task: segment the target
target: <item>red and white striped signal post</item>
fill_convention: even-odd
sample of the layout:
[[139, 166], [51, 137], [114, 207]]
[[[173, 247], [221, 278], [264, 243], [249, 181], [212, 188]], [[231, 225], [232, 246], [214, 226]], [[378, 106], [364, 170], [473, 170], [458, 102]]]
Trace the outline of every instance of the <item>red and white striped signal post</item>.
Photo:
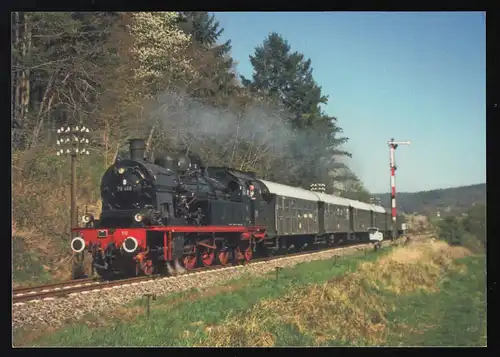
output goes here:
[[395, 152], [396, 148], [400, 145], [410, 145], [412, 141], [394, 141], [393, 137], [388, 143], [390, 151], [390, 169], [391, 177], [390, 181], [391, 185], [391, 205], [392, 227], [393, 234], [391, 239], [395, 239], [397, 235], [396, 216], [397, 218], [396, 205], [396, 195], [395, 176], [395, 172], [397, 168], [395, 162]]

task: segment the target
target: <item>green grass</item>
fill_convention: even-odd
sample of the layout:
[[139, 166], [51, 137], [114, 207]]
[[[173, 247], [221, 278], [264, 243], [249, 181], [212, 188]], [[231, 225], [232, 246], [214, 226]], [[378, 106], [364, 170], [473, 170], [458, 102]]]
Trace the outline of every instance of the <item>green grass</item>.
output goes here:
[[[485, 293], [486, 289], [485, 258], [480, 256], [472, 256], [457, 260], [467, 266], [467, 274], [461, 274], [457, 272], [449, 274], [443, 277], [437, 293], [421, 292], [405, 295], [395, 295], [388, 293], [382, 297], [386, 302], [394, 304], [397, 310], [388, 312], [386, 317], [390, 322], [389, 331], [385, 346], [441, 346], [458, 346], [467, 347], [486, 346], [486, 300]], [[364, 340], [346, 342], [336, 341], [327, 341], [326, 346], [362, 346], [367, 345]]]
[[[440, 285], [440, 291], [434, 294], [428, 293], [419, 293], [392, 299], [398, 306], [397, 311], [390, 313], [388, 317], [393, 326], [393, 330], [388, 341], [387, 345], [430, 346], [486, 346], [486, 274], [484, 257], [474, 256], [458, 260], [467, 266], [467, 274], [455, 273], [445, 276]], [[407, 330], [400, 331], [396, 326], [401, 323], [418, 328], [418, 332], [411, 332]]]
[[[69, 264], [61, 263], [64, 258], [70, 258], [69, 241], [69, 189], [70, 185], [69, 160], [48, 153], [52, 153], [53, 148], [41, 146], [34, 150], [16, 151], [12, 154], [13, 167], [12, 174], [13, 183], [12, 187], [13, 249], [13, 282], [24, 286], [50, 282], [70, 278]], [[77, 163], [78, 190], [77, 194], [80, 216], [85, 208], [85, 204], [95, 204], [100, 197], [100, 180], [105, 169], [103, 154], [97, 153]]]
[[[26, 339], [27, 335], [25, 330], [14, 331], [14, 345], [56, 346], [190, 346], [204, 336], [204, 330], [206, 326], [218, 324], [231, 315], [244, 312], [260, 300], [266, 298], [277, 298], [291, 288], [300, 285], [321, 283], [335, 276], [340, 276], [355, 270], [359, 262], [372, 261], [391, 250], [389, 248], [378, 252], [361, 253], [339, 259], [322, 260], [299, 264], [293, 267], [280, 270], [278, 282], [273, 271], [261, 277], [246, 276], [230, 281], [215, 289], [224, 290], [224, 287], [238, 285], [238, 289], [219, 293], [214, 296], [204, 297], [201, 289], [193, 289], [187, 292], [172, 294], [151, 302], [151, 313], [149, 321], [143, 312], [134, 318], [123, 321], [114, 318], [107, 327], [88, 327], [84, 321], [43, 336], [33, 341]], [[300, 345], [308, 342], [308, 337], [296, 336], [292, 333], [295, 328], [288, 326], [280, 326], [276, 332], [279, 345]], [[129, 305], [131, 309], [144, 305], [145, 301], [138, 301]], [[195, 301], [187, 301], [188, 297], [199, 294]], [[91, 321], [97, 319], [89, 315], [86, 320]]]
[[[222, 324], [233, 317], [245, 316], [256, 303], [263, 299], [277, 299], [295, 287], [324, 282], [336, 276], [341, 276], [355, 271], [360, 262], [373, 261], [388, 252], [390, 248], [378, 253], [371, 252], [365, 257], [363, 253], [345, 258], [341, 261], [328, 260], [305, 263], [281, 270], [277, 282], [274, 271], [261, 277], [245, 276], [207, 290], [196, 289], [163, 297], [151, 303], [151, 315], [148, 321], [143, 310], [144, 302], [138, 301], [127, 306], [130, 318], [107, 320], [106, 326], [98, 327], [87, 326], [86, 322], [96, 321], [96, 317], [89, 316], [83, 321], [35, 339], [26, 339], [26, 331], [14, 331], [14, 345], [57, 346], [190, 346], [207, 339], [206, 327]], [[384, 346], [486, 346], [485, 257], [472, 256], [458, 260], [467, 267], [466, 274], [455, 272], [443, 276], [437, 293], [423, 292], [399, 295], [384, 291], [379, 299], [397, 308], [393, 311], [389, 310], [386, 316], [389, 322]], [[311, 336], [299, 332], [296, 326], [271, 322], [259, 328], [274, 335], [274, 346], [317, 346]], [[321, 345], [332, 346], [369, 346], [360, 333], [359, 339], [348, 341], [327, 340]]]
[[40, 284], [52, 282], [52, 277], [45, 271], [43, 266], [44, 264], [43, 256], [32, 251], [27, 250], [24, 243], [21, 239], [13, 239], [13, 249], [12, 253], [13, 259], [13, 265], [12, 276], [14, 281], [18, 283], [32, 282], [35, 280]]
[[[439, 287], [439, 292], [433, 293], [422, 291], [407, 295], [398, 295], [387, 293], [380, 298], [397, 307], [395, 311], [390, 311], [386, 316], [390, 324], [385, 346], [486, 346], [487, 342], [486, 331], [486, 273], [485, 260], [483, 256], [472, 256], [457, 260], [467, 266], [467, 274], [462, 274], [455, 272], [444, 276]], [[363, 346], [368, 345], [365, 340], [361, 339], [357, 341], [329, 341], [324, 345], [331, 346]], [[302, 345], [314, 346], [313, 341]], [[300, 340], [296, 336], [294, 340]]]
[[[389, 309], [385, 316], [388, 321], [384, 336], [383, 342], [375, 345], [396, 346], [486, 346], [486, 338], [485, 261], [483, 257], [474, 256], [457, 260], [457, 263], [462, 264], [467, 268], [464, 273], [451, 270], [448, 274], [444, 274], [438, 285], [438, 292], [433, 293], [420, 290], [415, 293], [399, 295], [392, 293], [387, 290], [377, 290], [363, 284], [364, 289], [367, 294], [377, 294], [381, 305], [394, 306], [394, 310]], [[272, 319], [261, 318], [255, 331], [261, 334], [268, 334], [274, 337], [274, 346], [368, 346], [376, 344], [369, 341], [365, 331], [360, 327], [358, 338], [352, 338], [348, 340], [327, 340], [321, 343], [315, 342], [311, 337], [308, 330], [302, 333], [295, 327]], [[244, 346], [250, 345], [248, 338], [245, 342], [239, 342], [238, 338], [245, 339], [238, 331], [233, 328], [230, 333], [232, 337], [232, 344], [240, 343]], [[245, 323], [240, 314], [240, 323]], [[372, 314], [367, 310], [367, 318]], [[296, 296], [300, 300], [300, 293]]]

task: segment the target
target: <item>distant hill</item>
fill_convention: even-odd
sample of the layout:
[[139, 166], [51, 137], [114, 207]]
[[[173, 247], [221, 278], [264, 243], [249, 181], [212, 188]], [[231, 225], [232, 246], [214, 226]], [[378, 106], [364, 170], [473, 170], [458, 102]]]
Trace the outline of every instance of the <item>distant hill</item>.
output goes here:
[[[439, 211], [440, 215], [443, 216], [459, 214], [464, 212], [473, 205], [486, 202], [486, 183], [474, 185], [433, 190], [429, 191], [413, 192], [405, 192], [397, 193], [396, 199], [398, 211], [406, 213], [416, 213], [433, 216]], [[390, 197], [389, 193], [373, 195], [380, 198], [382, 205], [387, 209], [390, 205]]]

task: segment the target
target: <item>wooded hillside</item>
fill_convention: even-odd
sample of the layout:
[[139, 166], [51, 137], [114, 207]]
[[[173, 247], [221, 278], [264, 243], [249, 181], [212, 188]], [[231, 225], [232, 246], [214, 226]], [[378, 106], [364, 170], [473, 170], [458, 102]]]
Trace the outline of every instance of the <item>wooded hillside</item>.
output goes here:
[[[449, 216], [464, 213], [473, 206], [486, 203], [486, 183], [480, 184], [417, 192], [403, 192], [397, 193], [397, 206], [400, 211], [407, 213], [417, 213], [427, 215], [436, 216], [438, 211], [441, 216]], [[387, 208], [390, 207], [390, 196], [387, 192], [386, 194], [379, 194], [373, 195], [380, 198], [382, 205]]]

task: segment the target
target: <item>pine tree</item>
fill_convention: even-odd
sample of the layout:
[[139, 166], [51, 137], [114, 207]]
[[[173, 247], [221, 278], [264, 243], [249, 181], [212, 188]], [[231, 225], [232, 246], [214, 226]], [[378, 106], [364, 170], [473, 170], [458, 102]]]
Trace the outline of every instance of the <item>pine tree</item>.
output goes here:
[[[180, 12], [178, 21], [179, 26], [183, 31], [191, 35], [196, 42], [208, 48], [215, 46], [219, 38], [224, 31], [224, 29], [220, 27], [220, 23], [216, 20], [214, 15], [209, 15], [208, 12]], [[231, 50], [230, 39], [218, 47], [221, 47], [221, 54], [226, 54]]]
[[238, 88], [234, 72], [234, 67], [235, 63], [229, 53], [231, 49], [231, 41], [229, 40], [221, 44], [217, 43], [224, 30], [216, 20], [214, 15], [209, 15], [208, 12], [180, 12], [178, 20], [178, 25], [185, 33], [190, 35], [193, 39], [192, 48], [192, 56], [199, 70], [199, 76], [197, 80], [189, 84], [188, 92], [196, 98], [217, 106], [227, 106], [230, 100], [231, 96], [238, 92]]
[[293, 116], [292, 122], [295, 128], [302, 128], [310, 126], [315, 119], [321, 115], [319, 105], [327, 103], [327, 98], [321, 94], [321, 89], [314, 81], [312, 74], [311, 59], [305, 59], [303, 54], [296, 52], [291, 53], [291, 46], [278, 33], [272, 33], [264, 40], [263, 45], [256, 48], [254, 55], [249, 57], [254, 70], [252, 80], [242, 77], [242, 82], [254, 93], [263, 97], [270, 98], [285, 107]]
[[252, 80], [242, 77], [242, 83], [259, 98], [269, 98], [289, 112], [291, 125], [294, 130], [296, 138], [291, 144], [289, 149], [290, 153], [288, 158], [279, 164], [279, 169], [271, 175], [277, 178], [285, 178], [287, 183], [309, 187], [310, 183], [328, 182], [334, 169], [345, 166], [337, 161], [339, 156], [350, 156], [348, 152], [338, 149], [340, 145], [346, 142], [347, 138], [338, 136], [343, 131], [336, 125], [336, 118], [325, 115], [320, 106], [327, 103], [328, 98], [322, 94], [321, 87], [315, 82], [310, 59], [305, 59], [304, 54], [297, 52], [291, 52], [291, 45], [277, 33], [271, 33], [249, 58], [254, 70]]

